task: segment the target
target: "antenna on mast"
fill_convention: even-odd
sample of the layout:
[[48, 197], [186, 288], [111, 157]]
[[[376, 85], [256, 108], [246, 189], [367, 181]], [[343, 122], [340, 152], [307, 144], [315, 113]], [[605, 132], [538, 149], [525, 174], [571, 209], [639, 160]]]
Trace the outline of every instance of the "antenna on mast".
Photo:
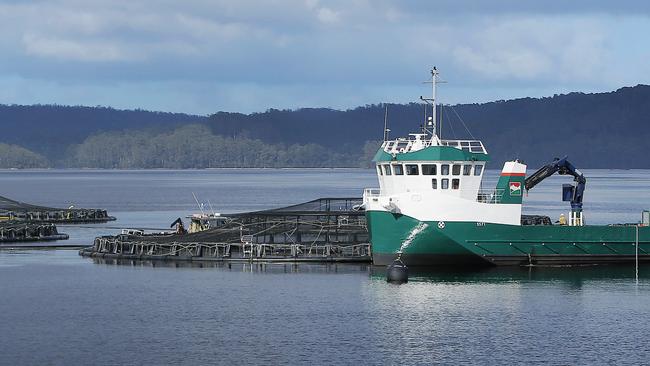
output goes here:
[[445, 83], [445, 81], [438, 80], [439, 70], [434, 66], [431, 71], [431, 81], [423, 82], [432, 84], [432, 98], [427, 98], [420, 96], [420, 99], [432, 107], [432, 115], [426, 119], [425, 124], [425, 132], [431, 134], [432, 140], [438, 130], [437, 125], [436, 96], [436, 85], [439, 83]]
[[384, 142], [388, 140], [388, 132], [390, 132], [390, 129], [387, 128], [388, 119], [387, 118], [387, 107], [389, 107], [385, 104], [384, 103], [385, 109], [384, 123], [384, 127], [383, 140]]

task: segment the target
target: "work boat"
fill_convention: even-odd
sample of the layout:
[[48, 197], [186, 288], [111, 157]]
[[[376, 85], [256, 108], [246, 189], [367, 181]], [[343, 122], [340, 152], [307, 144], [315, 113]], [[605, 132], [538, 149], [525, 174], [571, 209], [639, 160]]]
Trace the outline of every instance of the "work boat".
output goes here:
[[[439, 72], [434, 68], [431, 73], [433, 97], [421, 99], [431, 107], [431, 114], [420, 131], [405, 138], [388, 140], [385, 126], [384, 141], [374, 158], [380, 189], [365, 189], [363, 199], [372, 246], [374, 264], [387, 265], [399, 257], [405, 265], [426, 266], [470, 264], [521, 265], [609, 263], [621, 262], [636, 263], [650, 259], [650, 234], [648, 212], [644, 211], [641, 224], [619, 225], [585, 225], [582, 209], [582, 199], [587, 179], [566, 158], [557, 159], [527, 177], [527, 166], [518, 160], [505, 162], [494, 190], [481, 190], [481, 184], [490, 156], [480, 140], [445, 140], [438, 137], [436, 115], [436, 86]], [[573, 175], [573, 182], [562, 186], [563, 200], [571, 202], [571, 209], [566, 219], [555, 225], [547, 216], [522, 216], [522, 193], [554, 174]]]

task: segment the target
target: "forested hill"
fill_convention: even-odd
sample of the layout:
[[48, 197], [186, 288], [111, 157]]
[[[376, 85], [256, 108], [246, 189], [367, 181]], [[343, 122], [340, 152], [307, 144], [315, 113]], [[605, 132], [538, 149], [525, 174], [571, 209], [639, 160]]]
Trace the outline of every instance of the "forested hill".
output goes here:
[[115, 131], [131, 129], [146, 129], [161, 130], [170, 129], [183, 124], [201, 122], [206, 121], [205, 117], [176, 113], [155, 112], [140, 110], [120, 110], [104, 107], [66, 106], [50, 105], [0, 105], [0, 124], [2, 128], [0, 143], [12, 144], [21, 146], [56, 160], [62, 158], [70, 145], [82, 143], [85, 139], [94, 134], [104, 131]]
[[[482, 140], [493, 158], [492, 168], [496, 168], [505, 160], [519, 158], [535, 168], [556, 157], [567, 155], [580, 167], [597, 168], [650, 168], [650, 160], [644, 159], [650, 146], [650, 85], [640, 85], [633, 87], [625, 87], [613, 92], [592, 94], [574, 93], [543, 98], [527, 98], [478, 104], [466, 104], [442, 108], [442, 138], [476, 138]], [[233, 134], [244, 132], [249, 137], [275, 142], [311, 142], [334, 148], [344, 148], [350, 144], [357, 145], [366, 140], [381, 140], [384, 115], [384, 105], [370, 105], [346, 111], [323, 109], [303, 109], [295, 111], [272, 110], [256, 114], [216, 113], [210, 117], [211, 127], [216, 133]], [[414, 103], [406, 105], [388, 105], [388, 122], [392, 137], [405, 135], [415, 131], [425, 118], [422, 105]]]
[[[31, 106], [0, 105], [0, 124], [3, 130], [0, 136], [0, 168], [13, 167], [56, 166], [113, 168], [255, 166], [357, 166], [366, 164], [376, 145], [368, 142], [381, 140], [385, 105], [369, 105], [345, 111], [317, 108], [293, 110], [271, 110], [261, 113], [246, 114], [219, 112], [207, 117], [183, 114], [142, 111], [118, 110], [103, 107]], [[493, 158], [492, 168], [498, 168], [504, 160], [518, 158], [535, 168], [555, 157], [566, 155], [580, 168], [650, 168], [650, 162], [645, 158], [650, 138], [650, 85], [620, 88], [614, 92], [593, 94], [573, 93], [544, 98], [527, 98], [478, 104], [447, 106], [442, 108], [442, 138], [476, 138], [482, 140]], [[423, 106], [415, 104], [388, 104], [388, 121], [392, 137], [403, 136], [418, 129], [424, 118]], [[247, 148], [237, 149], [243, 143]]]

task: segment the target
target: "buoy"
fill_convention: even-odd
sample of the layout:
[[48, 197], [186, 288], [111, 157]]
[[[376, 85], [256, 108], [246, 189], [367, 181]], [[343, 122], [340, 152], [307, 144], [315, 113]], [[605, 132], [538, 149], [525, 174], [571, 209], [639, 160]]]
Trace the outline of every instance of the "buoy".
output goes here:
[[408, 283], [408, 268], [402, 261], [400, 257], [397, 257], [387, 268], [387, 282], [396, 283]]

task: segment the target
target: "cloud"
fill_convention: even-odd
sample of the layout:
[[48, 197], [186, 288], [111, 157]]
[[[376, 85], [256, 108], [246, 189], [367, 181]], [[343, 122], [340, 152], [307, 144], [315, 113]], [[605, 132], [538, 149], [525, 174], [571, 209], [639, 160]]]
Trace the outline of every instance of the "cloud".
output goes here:
[[458, 64], [471, 70], [488, 79], [498, 79], [511, 78], [528, 81], [543, 78], [590, 78], [605, 65], [601, 63], [606, 57], [605, 35], [600, 28], [604, 23], [574, 19], [543, 17], [534, 17], [523, 19], [506, 17], [498, 21], [486, 24], [481, 31], [464, 36], [464, 41], [453, 48], [453, 54]]
[[27, 54], [43, 57], [51, 57], [61, 60], [92, 61], [110, 62], [113, 61], [126, 61], [134, 59], [135, 55], [129, 55], [118, 45], [93, 40], [89, 42], [83, 42], [76, 40], [59, 39], [52, 37], [42, 36], [31, 34], [26, 34], [23, 38], [23, 43]]
[[650, 3], [643, 0], [612, 1], [608, 0], [575, 0], [571, 1], [561, 0], [530, 1], [512, 0], [486, 1], [482, 0], [439, 0], [426, 2], [408, 1], [399, 1], [402, 11], [413, 14], [418, 14], [424, 17], [431, 17], [431, 13], [445, 16], [466, 15], [492, 16], [497, 15], [517, 15], [521, 16], [532, 15], [600, 15], [604, 14], [617, 15], [629, 15], [650, 14]]
[[[169, 102], [198, 111], [241, 108], [246, 111], [268, 108], [269, 103], [244, 104], [249, 93], [284, 107], [325, 105], [340, 108], [380, 101], [412, 101], [404, 91], [412, 87], [412, 96], [421, 94], [420, 83], [431, 66], [438, 65], [447, 81], [442, 91], [447, 102], [469, 102], [489, 98], [491, 89], [496, 99], [565, 90], [609, 90], [626, 84], [649, 83], [648, 51], [639, 37], [650, 32], [649, 3], [635, 1], [619, 3], [579, 0], [569, 3], [553, 0], [542, 3], [507, 0], [498, 2], [442, 0], [431, 2], [344, 0], [271, 0], [267, 1], [189, 0], [180, 3], [174, 0], [118, 2], [107, 0], [54, 0], [40, 1], [0, 2], [0, 47], [4, 48], [0, 64], [0, 78], [12, 78], [14, 88], [23, 82], [30, 93], [4, 94], [0, 103], [33, 103], [29, 95], [39, 95], [39, 103], [51, 95], [51, 102], [67, 104], [110, 104], [155, 109], [170, 109]], [[144, 98], [145, 93], [167, 95], [157, 102], [155, 96]], [[214, 100], [201, 97], [206, 93], [220, 96]], [[96, 93], [76, 92], [96, 89]], [[58, 87], [61, 93], [50, 92]]]
[[335, 11], [325, 7], [318, 9], [318, 14], [317, 16], [319, 20], [323, 23], [335, 23], [339, 22], [340, 18], [340, 17], [339, 13]]

